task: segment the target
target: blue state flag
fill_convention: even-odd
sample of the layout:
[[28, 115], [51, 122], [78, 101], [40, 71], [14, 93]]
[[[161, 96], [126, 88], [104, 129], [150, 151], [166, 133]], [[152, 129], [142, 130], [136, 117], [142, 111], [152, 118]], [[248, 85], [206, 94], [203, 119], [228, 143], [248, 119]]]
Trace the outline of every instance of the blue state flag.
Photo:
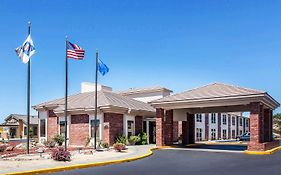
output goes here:
[[109, 72], [109, 69], [99, 58], [98, 63], [98, 69], [100, 73], [104, 76], [105, 74]]
[[30, 34], [27, 38], [22, 45], [15, 49], [17, 56], [21, 59], [23, 63], [28, 63], [30, 59], [30, 58], [35, 52], [35, 48]]

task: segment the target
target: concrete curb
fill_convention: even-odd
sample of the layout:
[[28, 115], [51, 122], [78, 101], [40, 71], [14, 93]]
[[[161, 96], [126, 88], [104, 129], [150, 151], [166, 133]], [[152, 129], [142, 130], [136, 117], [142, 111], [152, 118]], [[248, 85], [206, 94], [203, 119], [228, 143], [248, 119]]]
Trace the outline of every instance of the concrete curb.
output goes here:
[[265, 151], [247, 151], [249, 150], [244, 151], [245, 154], [254, 155], [268, 155], [273, 154], [273, 153], [278, 151], [281, 150], [281, 146]]
[[151, 156], [154, 153], [152, 152], [153, 150], [162, 149], [157, 147], [155, 148], [153, 148], [149, 149], [148, 153], [143, 155], [130, 158], [121, 159], [117, 160], [113, 160], [109, 161], [92, 163], [86, 164], [79, 164], [67, 166], [62, 167], [58, 167], [42, 169], [28, 171], [20, 172], [15, 172], [5, 174], [7, 175], [24, 175], [37, 174], [50, 173], [62, 171], [78, 169], [93, 167], [102, 166], [121, 163], [128, 162], [129, 162], [141, 159]]

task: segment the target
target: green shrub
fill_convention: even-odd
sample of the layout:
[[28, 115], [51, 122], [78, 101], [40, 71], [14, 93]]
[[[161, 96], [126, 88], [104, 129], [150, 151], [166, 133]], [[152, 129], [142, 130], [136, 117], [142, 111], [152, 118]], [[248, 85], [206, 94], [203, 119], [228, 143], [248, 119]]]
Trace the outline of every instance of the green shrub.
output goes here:
[[121, 143], [125, 145], [127, 144], [127, 138], [124, 136], [119, 136], [117, 137], [115, 142], [117, 143]]
[[128, 139], [128, 141], [130, 145], [134, 145], [141, 140], [139, 136], [130, 136]]
[[45, 140], [44, 145], [49, 148], [54, 148], [56, 143], [57, 142], [50, 140], [51, 141], [46, 141]]
[[141, 139], [139, 140], [141, 141], [137, 142], [137, 145], [146, 145], [147, 143], [148, 136], [147, 135], [145, 132], [142, 132], [137, 136]]
[[113, 146], [113, 147], [117, 152], [121, 152], [121, 151], [126, 149], [126, 145], [122, 143], [115, 143]]
[[64, 142], [64, 136], [62, 135], [56, 135], [53, 139], [59, 146], [63, 146], [62, 145]]
[[102, 143], [100, 144], [102, 148], [109, 148], [109, 144], [107, 143], [100, 142]]
[[29, 131], [29, 137], [32, 138], [33, 136], [33, 129], [30, 128]]

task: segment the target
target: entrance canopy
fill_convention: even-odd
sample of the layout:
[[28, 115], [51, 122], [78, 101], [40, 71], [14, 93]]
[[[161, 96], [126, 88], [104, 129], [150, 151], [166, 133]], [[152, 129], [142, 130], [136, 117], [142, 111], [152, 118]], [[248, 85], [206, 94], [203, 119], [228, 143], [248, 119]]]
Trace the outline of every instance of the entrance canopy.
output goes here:
[[245, 88], [225, 84], [221, 83], [214, 83], [205, 86], [193, 89], [180, 93], [165, 97], [161, 99], [152, 102], [151, 104], [156, 108], [160, 108], [168, 110], [171, 109], [182, 109], [184, 108], [189, 110], [189, 113], [218, 112], [235, 112], [250, 111], [250, 103], [255, 102], [259, 102], [267, 108], [274, 110], [281, 105], [266, 92], [264, 91]]
[[245, 88], [219, 83], [215, 83], [193, 89], [157, 100], [151, 102], [152, 106], [156, 108], [156, 129], [157, 137], [156, 144], [159, 146], [173, 144], [173, 122], [175, 119], [175, 112], [180, 110], [183, 111], [180, 118], [185, 118], [182, 122], [182, 143], [186, 144], [190, 144], [194, 143], [195, 130], [194, 115], [196, 113], [209, 113], [213, 112], [217, 113], [228, 112], [250, 112], [250, 142], [248, 146], [248, 151], [262, 151], [270, 149], [279, 145], [279, 141], [274, 141], [272, 135], [272, 111], [281, 105], [278, 102], [270, 96], [267, 92], [263, 91]]

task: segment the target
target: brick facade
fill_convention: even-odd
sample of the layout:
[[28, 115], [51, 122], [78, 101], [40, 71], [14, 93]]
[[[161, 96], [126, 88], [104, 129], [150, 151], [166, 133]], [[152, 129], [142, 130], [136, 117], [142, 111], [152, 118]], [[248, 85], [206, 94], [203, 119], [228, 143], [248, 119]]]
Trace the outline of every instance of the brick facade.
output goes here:
[[87, 139], [89, 136], [89, 115], [85, 114], [80, 114], [82, 115], [71, 115], [71, 118], [69, 132], [69, 144], [73, 146], [85, 146]]
[[159, 146], [163, 146], [164, 144], [164, 128], [165, 130], [164, 125], [164, 109], [158, 108], [156, 110], [156, 145]]
[[173, 120], [173, 110], [167, 110], [166, 113], [165, 128], [164, 134], [165, 140], [165, 144], [168, 145], [172, 145], [173, 143], [173, 123], [174, 125]]
[[179, 131], [179, 122], [178, 121], [174, 121], [173, 124], [173, 142], [177, 142], [179, 137], [179, 133], [178, 135]]
[[111, 113], [104, 113], [104, 123], [103, 140], [104, 142], [110, 144], [108, 145], [113, 145], [116, 139], [116, 137], [124, 135], [123, 134], [123, 114]]
[[48, 110], [47, 123], [47, 140], [51, 140], [58, 134], [59, 128], [58, 122], [58, 118], [54, 113], [54, 112], [50, 110], [49, 112]]
[[173, 117], [173, 110], [167, 110], [165, 114], [164, 115], [164, 110], [160, 108], [157, 108], [156, 111], [156, 145], [159, 146], [168, 145], [172, 145], [173, 143], [173, 124], [174, 126]]
[[187, 129], [186, 129], [188, 133], [188, 144], [194, 144], [195, 142], [195, 116], [196, 115], [187, 113]]

